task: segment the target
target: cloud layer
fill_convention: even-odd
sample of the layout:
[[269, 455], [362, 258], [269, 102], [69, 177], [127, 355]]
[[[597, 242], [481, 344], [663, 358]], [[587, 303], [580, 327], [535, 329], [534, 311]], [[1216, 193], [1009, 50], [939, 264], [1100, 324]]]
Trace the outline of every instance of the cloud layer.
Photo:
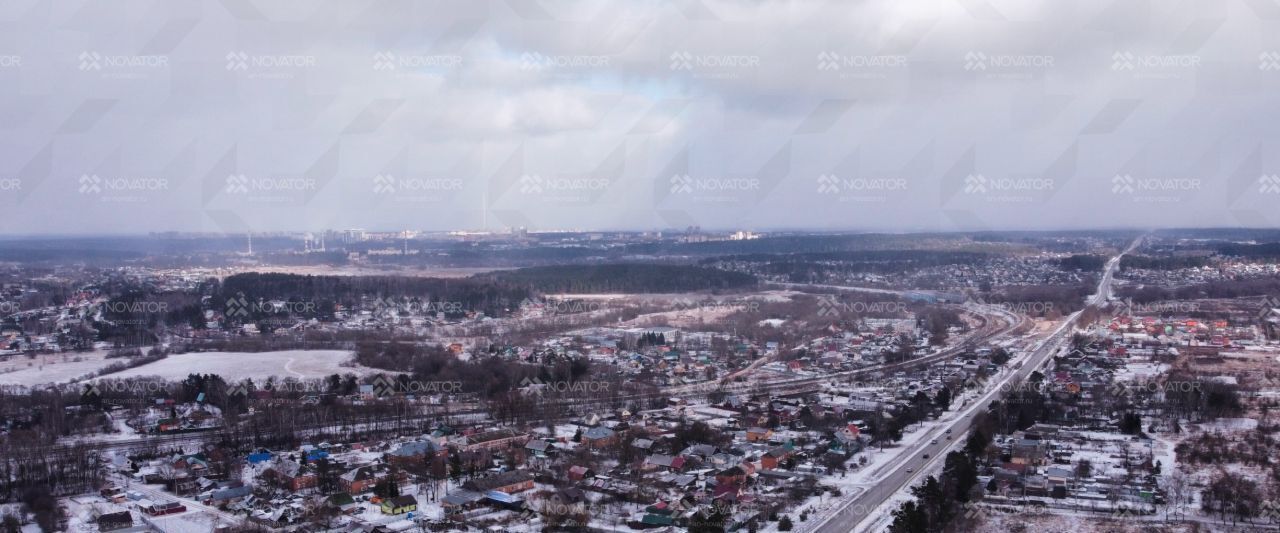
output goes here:
[[1196, 5], [1155, 2], [1025, 2], [947, 1], [791, 2], [704, 0], [677, 2], [458, 1], [270, 2], [249, 0], [49, 3], [33, 0], [0, 6], [0, 233], [117, 233], [165, 230], [262, 231], [355, 227], [396, 230], [708, 227], [712, 228], [931, 229], [1264, 225], [1280, 223], [1280, 162], [1270, 156], [1280, 115], [1280, 6], [1272, 0]]

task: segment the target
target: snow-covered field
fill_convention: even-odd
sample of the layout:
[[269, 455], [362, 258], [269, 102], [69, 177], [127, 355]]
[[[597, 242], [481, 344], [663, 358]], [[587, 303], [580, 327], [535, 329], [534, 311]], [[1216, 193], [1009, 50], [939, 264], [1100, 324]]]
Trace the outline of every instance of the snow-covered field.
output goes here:
[[249, 377], [256, 381], [270, 377], [304, 379], [322, 378], [332, 374], [354, 373], [360, 375], [375, 372], [371, 369], [348, 363], [352, 358], [351, 352], [340, 350], [289, 350], [285, 351], [251, 353], [231, 352], [197, 352], [173, 355], [159, 361], [106, 376], [110, 378], [124, 378], [144, 376], [158, 376], [162, 378], [180, 380], [193, 373], [210, 373], [217, 374], [230, 381], [238, 381]]
[[1144, 362], [1129, 362], [1121, 369], [1115, 373], [1114, 379], [1121, 382], [1125, 381], [1146, 380], [1154, 379], [1168, 371], [1170, 367], [1168, 364]]
[[116, 362], [126, 361], [122, 359], [107, 359], [105, 350], [79, 353], [72, 352], [66, 353], [38, 355], [33, 359], [23, 355], [14, 355], [0, 363], [0, 385], [12, 385], [33, 386], [68, 382], [87, 375]]

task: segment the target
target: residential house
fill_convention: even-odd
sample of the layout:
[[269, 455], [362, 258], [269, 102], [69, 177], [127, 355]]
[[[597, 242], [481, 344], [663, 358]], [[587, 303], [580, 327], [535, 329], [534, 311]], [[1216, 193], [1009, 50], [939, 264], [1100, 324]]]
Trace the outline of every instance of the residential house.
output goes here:
[[554, 444], [546, 440], [538, 439], [533, 439], [525, 444], [525, 450], [529, 451], [531, 454], [537, 457], [548, 457], [554, 450]]
[[341, 514], [351, 514], [359, 511], [360, 507], [350, 494], [340, 492], [329, 496], [326, 503], [331, 507], [338, 510]]
[[314, 488], [318, 486], [318, 476], [312, 467], [302, 465], [294, 461], [282, 458], [279, 462], [264, 472], [264, 476], [274, 477], [277, 482], [295, 492]]
[[1012, 463], [1017, 464], [1036, 466], [1043, 463], [1045, 456], [1045, 451], [1042, 441], [1022, 438], [1015, 441], [1012, 447]]
[[534, 487], [533, 477], [529, 472], [521, 471], [510, 471], [472, 480], [464, 484], [463, 488], [482, 493], [490, 491], [497, 491], [509, 494], [529, 490]]
[[582, 440], [583, 444], [592, 449], [601, 448], [611, 446], [617, 443], [618, 437], [616, 432], [608, 428], [601, 426], [597, 426], [591, 428], [583, 434]]
[[717, 448], [714, 446], [706, 444], [695, 444], [697, 445], [692, 445], [679, 452], [681, 456], [689, 457], [692, 456], [704, 459], [710, 458], [717, 453]]
[[104, 532], [114, 531], [133, 527], [133, 519], [130, 511], [121, 511], [121, 512], [101, 514], [96, 521], [99, 531]]
[[686, 457], [658, 454], [654, 454], [647, 457], [644, 461], [642, 468], [647, 470], [660, 469], [673, 472], [682, 472], [686, 462]]
[[570, 487], [556, 491], [545, 498], [542, 509], [543, 513], [559, 516], [573, 516], [586, 514], [589, 502], [586, 497], [585, 492], [578, 488]]
[[1025, 477], [1024, 486], [1027, 495], [1047, 496], [1049, 491], [1049, 486], [1047, 478], [1041, 475], [1029, 475]]
[[590, 469], [584, 466], [575, 465], [568, 469], [568, 478], [572, 481], [581, 481], [594, 476], [594, 472]]
[[496, 450], [503, 449], [518, 445], [523, 445], [529, 438], [529, 434], [519, 433], [511, 429], [498, 429], [477, 434], [467, 437], [467, 442], [463, 447], [463, 451]]
[[778, 446], [771, 449], [761, 457], [761, 467], [765, 469], [772, 470], [777, 469], [789, 459], [795, 452], [783, 446]]
[[204, 476], [210, 472], [210, 463], [204, 454], [193, 454], [178, 457], [173, 461], [171, 466], [175, 472], [184, 473], [192, 477], [199, 477]]
[[448, 449], [430, 440], [422, 440], [404, 444], [387, 454], [386, 458], [390, 463], [402, 466], [419, 465], [424, 464], [429, 458], [447, 459]]
[[381, 510], [383, 514], [394, 515], [398, 515], [416, 511], [417, 509], [417, 501], [415, 497], [410, 495], [403, 495], [396, 497], [387, 499], [382, 501], [381, 506]]
[[740, 487], [745, 483], [748, 473], [740, 466], [734, 466], [721, 471], [716, 474], [716, 478], [717, 486], [733, 486]]
[[138, 504], [142, 511], [152, 516], [159, 516], [182, 513], [187, 511], [186, 507], [175, 501], [163, 502], [155, 502], [147, 500], [141, 500]]
[[767, 442], [773, 435], [773, 431], [770, 429], [759, 427], [752, 427], [747, 430], [747, 438], [748, 442]]
[[444, 509], [446, 514], [453, 514], [463, 512], [479, 506], [481, 502], [485, 499], [484, 494], [468, 490], [454, 490], [448, 495], [441, 499], [441, 504]]
[[340, 476], [339, 483], [343, 491], [353, 495], [369, 491], [381, 480], [386, 476], [380, 475], [374, 467], [369, 466], [361, 467], [355, 468]]
[[238, 482], [234, 485], [214, 491], [206, 503], [215, 506], [222, 506], [231, 504], [246, 498], [252, 494], [252, 487], [244, 485]]

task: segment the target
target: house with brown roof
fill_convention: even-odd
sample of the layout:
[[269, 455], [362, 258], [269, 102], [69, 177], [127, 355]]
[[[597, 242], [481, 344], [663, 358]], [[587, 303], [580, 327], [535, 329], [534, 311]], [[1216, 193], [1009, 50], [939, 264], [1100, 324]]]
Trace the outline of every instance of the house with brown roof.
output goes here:
[[716, 474], [717, 486], [740, 486], [744, 484], [748, 474], [741, 466], [734, 466], [721, 471]]
[[352, 469], [339, 477], [339, 483], [343, 491], [353, 495], [369, 491], [380, 481], [386, 477], [385, 473], [380, 472], [375, 468], [371, 466], [365, 466]]
[[760, 461], [762, 468], [772, 470], [776, 469], [795, 453], [783, 446], [779, 446], [771, 449], [762, 456]]
[[533, 476], [527, 471], [510, 471], [472, 480], [463, 485], [465, 489], [483, 493], [490, 491], [497, 491], [510, 494], [520, 492], [534, 488]]
[[263, 476], [295, 492], [308, 489], [315, 488], [318, 484], [318, 477], [313, 468], [302, 465], [292, 460], [282, 459], [263, 472]]
[[569, 468], [568, 473], [568, 478], [573, 481], [581, 481], [590, 477], [594, 477], [594, 472], [590, 469], [584, 466], [575, 465]]
[[760, 427], [752, 427], [747, 430], [747, 438], [748, 442], [767, 442], [773, 435], [773, 431], [769, 429]]
[[115, 513], [109, 513], [100, 515], [96, 521], [99, 531], [104, 532], [114, 531], [133, 527], [133, 521], [131, 513], [128, 510]]
[[644, 461], [642, 468], [648, 470], [660, 469], [673, 472], [682, 472], [686, 463], [686, 458], [681, 456], [674, 456], [659, 454], [654, 454], [647, 457]]
[[516, 446], [523, 446], [530, 436], [525, 433], [520, 433], [513, 430], [504, 428], [480, 433], [466, 437], [467, 443], [461, 448], [465, 451], [498, 450]]

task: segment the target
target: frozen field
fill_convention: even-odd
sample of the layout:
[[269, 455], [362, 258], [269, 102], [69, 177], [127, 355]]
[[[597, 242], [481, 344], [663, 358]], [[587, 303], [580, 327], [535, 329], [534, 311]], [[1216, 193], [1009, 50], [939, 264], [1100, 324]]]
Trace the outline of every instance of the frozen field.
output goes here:
[[84, 376], [123, 359], [105, 359], [106, 351], [93, 351], [81, 353], [62, 353], [37, 356], [33, 359], [23, 355], [16, 355], [0, 362], [0, 385], [12, 385], [33, 386], [49, 384], [65, 383]]
[[217, 374], [230, 381], [252, 378], [257, 381], [273, 375], [279, 378], [291, 377], [301, 379], [322, 378], [332, 374], [354, 373], [359, 375], [370, 372], [369, 368], [341, 365], [352, 358], [351, 352], [339, 350], [293, 350], [285, 351], [251, 353], [229, 352], [201, 352], [172, 355], [163, 360], [109, 375], [109, 379], [145, 376], [157, 376], [168, 379], [180, 380], [192, 373], [210, 373]]

